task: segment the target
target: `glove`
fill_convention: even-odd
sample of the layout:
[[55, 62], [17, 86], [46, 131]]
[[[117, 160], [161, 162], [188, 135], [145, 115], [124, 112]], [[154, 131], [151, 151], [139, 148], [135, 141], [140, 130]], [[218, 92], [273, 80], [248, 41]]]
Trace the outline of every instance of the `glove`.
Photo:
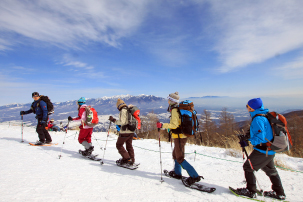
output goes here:
[[157, 124], [157, 128], [162, 128], [163, 124], [158, 121]]
[[115, 121], [116, 123], [116, 119], [114, 119], [111, 115], [109, 118], [110, 121], [114, 123]]
[[20, 115], [24, 115], [25, 113], [25, 111], [20, 111]]
[[73, 119], [70, 115], [68, 118], [68, 121], [73, 121]]
[[241, 140], [239, 143], [242, 148], [243, 148], [249, 145], [248, 141], [246, 140]]

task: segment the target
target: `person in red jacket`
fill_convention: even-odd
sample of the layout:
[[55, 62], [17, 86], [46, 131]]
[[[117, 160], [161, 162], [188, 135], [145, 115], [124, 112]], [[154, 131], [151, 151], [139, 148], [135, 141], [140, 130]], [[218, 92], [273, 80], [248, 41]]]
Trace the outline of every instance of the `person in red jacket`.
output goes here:
[[52, 128], [54, 125], [53, 126], [54, 120], [55, 119], [51, 119], [48, 124], [47, 128], [49, 129], [47, 130], [52, 130]]
[[83, 145], [85, 147], [85, 151], [82, 151], [82, 155], [85, 156], [91, 155], [91, 154], [94, 150], [94, 146], [92, 146], [91, 139], [91, 138], [93, 131], [93, 127], [88, 126], [85, 124], [86, 116], [86, 109], [85, 109], [87, 105], [84, 103], [86, 103], [86, 99], [83, 97], [82, 97], [77, 101], [78, 107], [78, 117], [74, 118], [73, 119], [70, 115], [68, 118], [69, 121], [81, 121], [80, 131], [78, 139], [79, 143]]

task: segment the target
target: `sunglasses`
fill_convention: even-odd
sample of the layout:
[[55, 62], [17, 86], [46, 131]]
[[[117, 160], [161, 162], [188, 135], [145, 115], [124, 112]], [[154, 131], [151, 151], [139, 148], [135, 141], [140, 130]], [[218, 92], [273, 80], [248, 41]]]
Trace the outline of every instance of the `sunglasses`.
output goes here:
[[36, 96], [32, 96], [35, 97], [40, 97], [38, 95], [34, 95]]

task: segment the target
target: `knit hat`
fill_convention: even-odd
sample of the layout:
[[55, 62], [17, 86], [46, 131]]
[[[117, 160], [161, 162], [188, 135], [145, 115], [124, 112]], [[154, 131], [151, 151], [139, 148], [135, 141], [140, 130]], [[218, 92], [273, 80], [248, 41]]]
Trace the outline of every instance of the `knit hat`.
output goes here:
[[80, 104], [80, 106], [86, 103], [86, 101], [85, 97], [81, 97], [77, 102], [79, 106]]
[[116, 105], [116, 106], [119, 111], [122, 107], [127, 106], [124, 101], [119, 98], [118, 99]]
[[249, 106], [253, 109], [255, 110], [261, 108], [263, 106], [263, 102], [262, 102], [261, 98], [255, 98], [248, 101], [248, 106]]
[[180, 95], [179, 97], [178, 92], [173, 93], [169, 94], [169, 96], [167, 98], [171, 101], [175, 103], [179, 103], [179, 101]]
[[32, 95], [32, 97], [37, 96], [39, 96], [39, 93], [37, 92], [33, 92]]

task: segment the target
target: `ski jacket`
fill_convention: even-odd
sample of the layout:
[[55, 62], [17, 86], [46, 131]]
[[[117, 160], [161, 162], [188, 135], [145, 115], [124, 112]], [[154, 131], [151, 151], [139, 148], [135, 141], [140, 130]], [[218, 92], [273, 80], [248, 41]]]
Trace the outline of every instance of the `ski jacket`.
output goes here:
[[123, 107], [120, 111], [119, 116], [119, 120], [116, 120], [115, 124], [120, 126], [120, 130], [119, 133], [122, 134], [132, 134], [135, 132], [130, 130], [128, 128], [128, 123], [129, 117], [127, 117], [132, 115], [130, 113], [129, 115], [128, 109], [127, 107]]
[[47, 127], [49, 128], [47, 129], [51, 129], [54, 125], [50, 122], [49, 122]]
[[[171, 129], [169, 130], [173, 129], [177, 129], [180, 125], [181, 127], [181, 119], [180, 115], [178, 111], [178, 108], [173, 108], [171, 111], [170, 123], [163, 123], [162, 128]], [[178, 134], [172, 132], [172, 138], [176, 139], [177, 138], [187, 138], [187, 136], [183, 134], [182, 133]]]
[[27, 111], [25, 111], [25, 114], [29, 114], [32, 113], [36, 114], [36, 119], [40, 119], [46, 122], [48, 118], [48, 114], [47, 105], [44, 101], [39, 99], [39, 100], [33, 102], [31, 106], [31, 109]]
[[84, 104], [79, 108], [78, 115], [78, 117], [74, 118], [73, 117], [73, 121], [81, 121], [81, 124], [80, 129], [85, 128], [83, 129], [94, 128], [89, 126], [88, 127], [85, 123], [86, 119], [86, 111], [85, 107], [88, 105]]
[[[273, 137], [273, 132], [270, 124], [267, 118], [262, 116], [256, 116], [252, 121], [250, 128], [250, 138], [249, 140], [254, 147], [255, 151], [256, 150], [262, 153], [266, 154], [266, 152], [267, 151], [256, 148], [255, 147], [255, 146], [265, 143], [263, 144], [267, 143], [267, 139], [271, 141], [272, 141]], [[266, 114], [270, 111], [268, 109], [264, 109], [263, 105], [261, 108], [257, 109], [253, 112], [249, 112], [252, 118], [256, 115], [259, 114]], [[273, 155], [277, 152], [275, 152], [271, 150], [268, 151], [268, 155]]]

